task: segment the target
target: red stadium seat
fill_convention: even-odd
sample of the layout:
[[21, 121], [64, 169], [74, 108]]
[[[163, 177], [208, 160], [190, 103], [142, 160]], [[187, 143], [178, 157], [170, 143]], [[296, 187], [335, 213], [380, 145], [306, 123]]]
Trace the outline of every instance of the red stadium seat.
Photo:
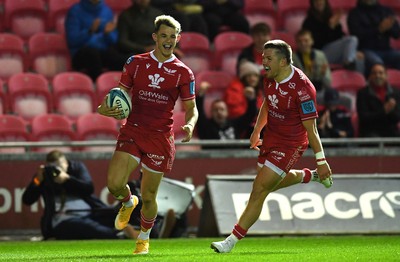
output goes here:
[[[66, 116], [61, 115], [57, 114], [43, 114], [35, 117], [32, 121], [31, 128], [32, 126], [32, 139], [36, 141], [72, 141], [76, 139], [75, 133], [72, 128], [72, 124], [71, 123]], [[36, 148], [33, 150], [40, 152], [48, 152], [55, 149], [58, 149], [64, 152], [69, 152], [73, 150], [71, 147], [58, 146], [56, 147], [52, 147]]]
[[264, 1], [256, 0], [245, 0], [244, 5], [244, 13], [251, 26], [252, 26], [257, 23], [262, 22], [267, 23], [271, 29], [272, 31], [276, 30], [276, 11], [272, 0], [262, 0]]
[[66, 14], [72, 5], [79, 2], [79, 0], [48, 0], [48, 11], [47, 24], [49, 29], [54, 30], [58, 33], [63, 34], [65, 33], [64, 23]]
[[30, 66], [32, 70], [41, 74], [45, 76], [46, 78], [51, 79], [58, 73], [65, 72], [71, 70], [71, 65], [69, 51], [67, 47], [66, 42], [64, 38], [61, 34], [53, 33], [37, 33], [30, 38], [29, 42]]
[[331, 75], [332, 81], [332, 87], [340, 91], [347, 92], [355, 94], [360, 89], [366, 86], [366, 80], [364, 76], [360, 73], [356, 71], [352, 71], [344, 69], [339, 69], [332, 71]]
[[25, 53], [24, 44], [23, 40], [18, 36], [13, 34], [5, 33], [0, 33], [0, 78], [7, 80], [12, 75], [18, 73], [24, 72], [27, 68], [27, 64], [26, 60], [27, 54]]
[[184, 55], [180, 60], [189, 66], [195, 75], [200, 72], [207, 70], [211, 70], [213, 65], [211, 58], [210, 45], [208, 38], [202, 34], [194, 32], [182, 32], [181, 35], [182, 35], [181, 39], [179, 43], [179, 48], [183, 51]]
[[7, 113], [8, 105], [5, 93], [4, 84], [3, 80], [0, 79], [0, 115]]
[[10, 30], [21, 37], [25, 40], [28, 40], [30, 36], [36, 33], [46, 31], [46, 19], [47, 13], [45, 8], [45, 4], [43, 0], [5, 0], [5, 8], [6, 28]]
[[232, 75], [226, 72], [222, 71], [204, 71], [199, 73], [196, 77], [197, 90], [199, 86], [203, 81], [210, 83], [210, 87], [205, 95], [204, 104], [204, 109], [207, 116], [210, 117], [210, 107], [212, 102], [216, 99], [223, 99], [224, 94], [227, 87], [233, 79]]
[[390, 40], [390, 44], [393, 49], [400, 50], [400, 39], [396, 39], [392, 38]]
[[237, 73], [236, 71], [237, 59], [242, 50], [250, 45], [253, 41], [251, 37], [247, 34], [240, 32], [229, 31], [220, 33], [216, 36], [214, 40], [215, 62], [216, 68], [222, 70], [231, 74], [232, 75], [236, 75]]
[[[90, 113], [81, 116], [77, 119], [76, 123], [76, 127], [78, 139], [83, 140], [89, 141], [94, 140], [109, 140], [116, 141], [118, 133], [118, 122], [114, 118], [108, 117], [95, 113]], [[81, 150], [86, 151], [93, 151], [97, 152], [112, 151], [115, 149], [115, 146], [106, 146], [99, 147], [94, 146], [92, 147], [85, 147]]]
[[391, 85], [396, 88], [399, 89], [400, 89], [400, 70], [391, 68], [388, 68], [387, 70], [388, 80], [390, 84]]
[[273, 40], [274, 39], [279, 39], [284, 41], [290, 45], [294, 52], [297, 48], [297, 46], [296, 42], [295, 37], [293, 34], [281, 31], [276, 31], [272, 33]]
[[[9, 142], [26, 141], [30, 141], [30, 136], [28, 132], [26, 123], [23, 119], [18, 116], [12, 115], [0, 115], [0, 142]], [[0, 148], [0, 153], [24, 153], [25, 151], [24, 147], [15, 147], [11, 148]]]
[[121, 74], [121, 72], [117, 71], [111, 71], [103, 73], [96, 79], [96, 90], [97, 104], [100, 104], [103, 100], [104, 98], [110, 90], [111, 89], [118, 86]]
[[389, 7], [395, 12], [398, 13], [400, 13], [400, 1], [396, 0], [379, 0], [379, 3], [384, 6]]
[[[309, 1], [301, 0], [278, 0], [277, 7], [278, 5], [278, 12], [280, 28], [284, 30], [287, 30], [291, 32], [296, 32], [301, 26], [302, 21], [305, 17], [309, 6]], [[292, 28], [289, 26], [296, 26], [296, 28]], [[296, 22], [299, 23], [301, 24], [296, 24]]]
[[55, 105], [55, 109], [60, 113], [65, 115], [74, 120], [78, 118], [79, 116], [93, 112], [97, 106], [95, 96], [93, 84], [91, 78], [84, 74], [79, 72], [65, 72], [59, 74], [55, 76], [52, 82], [53, 88], [53, 100]]
[[[346, 12], [347, 12], [351, 9], [355, 7], [356, 7], [357, 1], [358, 0], [335, 0], [333, 1], [329, 1], [331, 7], [333, 11], [337, 11], [340, 10]], [[382, 2], [382, 1], [383, 0], [379, 1]]]
[[43, 76], [39, 74], [29, 73], [20, 73], [14, 75], [10, 78], [8, 82], [9, 104], [10, 110], [20, 116], [29, 121], [33, 119], [35, 116], [43, 114], [50, 113], [52, 108], [52, 101], [47, 79]]

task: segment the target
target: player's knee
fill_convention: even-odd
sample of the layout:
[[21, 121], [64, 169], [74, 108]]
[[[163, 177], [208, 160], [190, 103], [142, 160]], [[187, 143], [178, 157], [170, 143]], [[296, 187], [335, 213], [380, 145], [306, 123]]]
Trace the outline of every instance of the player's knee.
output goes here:
[[156, 196], [157, 192], [149, 191], [145, 192], [142, 192], [142, 199], [143, 205], [150, 205], [156, 202]]

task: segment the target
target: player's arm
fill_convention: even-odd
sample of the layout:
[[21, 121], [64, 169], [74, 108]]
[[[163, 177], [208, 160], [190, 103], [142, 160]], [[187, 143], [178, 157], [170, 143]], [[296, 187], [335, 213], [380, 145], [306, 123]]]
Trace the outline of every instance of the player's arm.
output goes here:
[[250, 137], [250, 148], [254, 149], [259, 150], [258, 145], [259, 147], [262, 143], [262, 142], [260, 138], [260, 134], [262, 130], [267, 123], [268, 119], [268, 104], [265, 99], [264, 99], [263, 103], [259, 111], [255, 125], [252, 133]]
[[[121, 114], [121, 110], [116, 107], [118, 106], [110, 107], [107, 104], [107, 99], [108, 93], [104, 98], [101, 104], [98, 106], [97, 111], [100, 114], [109, 117], [113, 117], [118, 119], [118, 118]], [[128, 93], [129, 93], [129, 89], [128, 89], [120, 84], [118, 87], [124, 90]]]
[[314, 119], [309, 119], [302, 122], [307, 132], [310, 147], [311, 147], [314, 153], [316, 158], [317, 168], [317, 172], [321, 180], [324, 180], [329, 177], [332, 173], [329, 165], [325, 158], [325, 157], [321, 140], [318, 133], [316, 121], [316, 118], [312, 118]]
[[183, 107], [185, 111], [185, 119], [186, 123], [182, 128], [185, 132], [186, 130], [187, 135], [183, 140], [182, 138], [182, 142], [189, 142], [191, 139], [193, 134], [194, 128], [197, 122], [198, 118], [198, 112], [196, 104], [195, 99], [190, 99], [192, 100], [187, 100], [183, 101]]

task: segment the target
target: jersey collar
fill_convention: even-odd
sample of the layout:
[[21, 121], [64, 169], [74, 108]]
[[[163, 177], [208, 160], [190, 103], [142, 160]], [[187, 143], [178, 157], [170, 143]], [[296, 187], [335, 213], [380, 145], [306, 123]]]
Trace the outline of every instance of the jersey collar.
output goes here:
[[295, 72], [293, 65], [291, 65], [291, 74], [286, 78], [280, 82], [278, 83], [281, 84], [282, 84], [289, 81], [293, 76], [294, 74], [294, 70]]
[[163, 62], [158, 61], [158, 60], [154, 54], [154, 50], [150, 52], [150, 56], [156, 61], [159, 63], [167, 63], [173, 61], [176, 57], [173, 53], [171, 57], [172, 58], [170, 58], [167, 60]]

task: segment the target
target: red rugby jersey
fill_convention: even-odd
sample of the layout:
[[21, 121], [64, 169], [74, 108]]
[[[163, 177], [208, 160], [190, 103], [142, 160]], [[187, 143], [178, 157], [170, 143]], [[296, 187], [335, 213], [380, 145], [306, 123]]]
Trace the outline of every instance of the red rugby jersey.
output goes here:
[[278, 145], [282, 147], [282, 144], [289, 146], [298, 146], [308, 141], [306, 130], [302, 124], [302, 121], [318, 117], [316, 106], [316, 90], [312, 83], [302, 71], [292, 65], [292, 72], [290, 76], [279, 83], [276, 82], [272, 79], [265, 79], [264, 85], [265, 93], [265, 100], [268, 105], [268, 121], [264, 132], [263, 143], [268, 146]]
[[158, 131], [165, 132], [172, 130], [173, 120], [173, 111], [176, 100], [180, 97], [182, 101], [195, 98], [195, 82], [194, 75], [189, 67], [188, 67], [173, 55], [170, 59], [162, 63], [158, 61], [153, 52], [136, 55], [129, 57], [124, 66], [120, 81], [120, 85], [129, 88], [132, 99], [132, 111], [127, 120], [129, 124], [134, 124]]

